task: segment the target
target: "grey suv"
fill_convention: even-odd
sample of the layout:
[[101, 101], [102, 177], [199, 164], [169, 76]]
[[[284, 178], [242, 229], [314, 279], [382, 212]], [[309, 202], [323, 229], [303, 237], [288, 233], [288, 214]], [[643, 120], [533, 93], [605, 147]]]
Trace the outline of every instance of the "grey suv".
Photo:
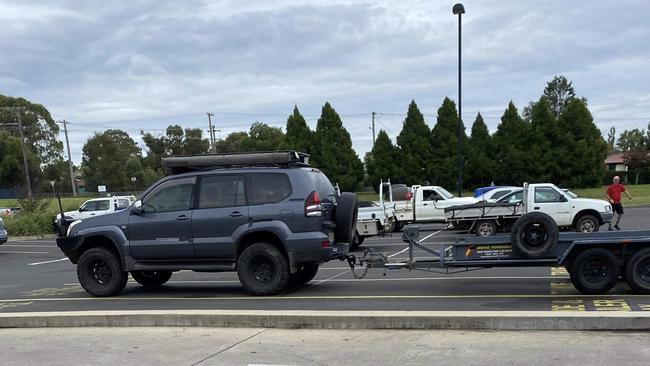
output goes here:
[[64, 236], [57, 239], [57, 245], [77, 267], [78, 279], [85, 290], [95, 296], [111, 296], [120, 293], [126, 285], [128, 273], [144, 287], [157, 287], [168, 281], [174, 271], [189, 270], [204, 272], [237, 271], [240, 281], [248, 292], [255, 295], [272, 295], [282, 291], [290, 285], [303, 285], [314, 277], [320, 263], [346, 257], [355, 228], [358, 204], [354, 193], [338, 193], [325, 174], [307, 164], [307, 155], [290, 151], [284, 152], [210, 155], [166, 158], [162, 161], [171, 175], [161, 179], [144, 192], [134, 204], [124, 211], [71, 223]]

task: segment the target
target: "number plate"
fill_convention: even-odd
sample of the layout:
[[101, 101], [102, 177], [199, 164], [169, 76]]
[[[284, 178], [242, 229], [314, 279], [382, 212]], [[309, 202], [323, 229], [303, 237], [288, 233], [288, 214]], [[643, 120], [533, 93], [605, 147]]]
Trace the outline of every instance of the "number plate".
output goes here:
[[335, 241], [334, 234], [335, 233], [332, 232], [328, 233], [328, 239], [330, 243], [334, 243]]

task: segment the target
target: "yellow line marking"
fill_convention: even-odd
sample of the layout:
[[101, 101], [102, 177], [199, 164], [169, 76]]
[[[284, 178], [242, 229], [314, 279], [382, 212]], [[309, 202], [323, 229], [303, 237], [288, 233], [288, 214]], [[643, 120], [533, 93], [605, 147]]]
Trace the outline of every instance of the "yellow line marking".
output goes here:
[[327, 296], [295, 296], [257, 297], [253, 296], [209, 297], [124, 297], [98, 298], [90, 297], [68, 298], [33, 298], [11, 299], [0, 299], [0, 302], [10, 302], [33, 301], [47, 302], [48, 301], [56, 302], [81, 301], [178, 301], [197, 300], [204, 301], [208, 300], [217, 301], [237, 301], [241, 300], [260, 301], [305, 300], [398, 300], [421, 299], [529, 299], [598, 298], [618, 297], [625, 296], [629, 298], [650, 298], [650, 295], [639, 295], [635, 294], [623, 295], [619, 294], [591, 295], [564, 295], [536, 294], [526, 295], [522, 294], [504, 295], [395, 295], [379, 296], [375, 295]]
[[551, 267], [551, 276], [569, 276], [569, 274], [564, 267]]

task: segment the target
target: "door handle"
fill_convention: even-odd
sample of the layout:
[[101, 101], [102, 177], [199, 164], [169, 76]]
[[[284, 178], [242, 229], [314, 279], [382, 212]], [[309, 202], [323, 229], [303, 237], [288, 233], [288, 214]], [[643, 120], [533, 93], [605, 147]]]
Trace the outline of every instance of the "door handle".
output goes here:
[[242, 215], [242, 213], [238, 211], [235, 211], [231, 212], [229, 216], [232, 217], [241, 217]]
[[187, 216], [185, 215], [181, 215], [175, 218], [177, 219], [175, 220], [180, 221], [185, 221], [191, 219]]
[[427, 203], [423, 203], [423, 206], [428, 206], [428, 204]]
[[96, 214], [94, 213], [89, 214], [93, 216]]
[[540, 210], [540, 207], [538, 206], [533, 208], [535, 209], [533, 210]]

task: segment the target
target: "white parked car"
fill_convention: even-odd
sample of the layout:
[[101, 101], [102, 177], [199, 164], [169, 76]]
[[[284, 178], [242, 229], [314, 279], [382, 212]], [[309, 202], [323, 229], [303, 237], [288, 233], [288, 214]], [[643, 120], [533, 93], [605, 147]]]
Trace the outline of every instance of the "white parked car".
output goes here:
[[521, 187], [511, 186], [507, 186], [503, 187], [499, 187], [492, 189], [477, 197], [476, 197], [478, 201], [489, 202], [495, 202], [497, 201], [506, 195], [517, 190], [521, 190]]
[[[136, 200], [135, 196], [131, 195], [132, 196], [114, 196], [91, 199], [86, 201], [80, 206], [78, 210], [64, 212], [64, 214], [66, 221], [82, 220], [87, 218], [104, 215], [125, 209], [131, 205]], [[56, 220], [60, 220], [60, 214], [57, 214]]]
[[0, 244], [4, 244], [8, 239], [8, 234], [6, 230], [5, 231], [4, 222], [1, 216], [0, 219]]
[[395, 207], [396, 217], [399, 226], [409, 223], [413, 223], [446, 222], [445, 208], [453, 206], [471, 204], [478, 202], [477, 198], [471, 197], [456, 197], [441, 186], [425, 186], [415, 185], [411, 187], [411, 199], [406, 201], [396, 201]]

